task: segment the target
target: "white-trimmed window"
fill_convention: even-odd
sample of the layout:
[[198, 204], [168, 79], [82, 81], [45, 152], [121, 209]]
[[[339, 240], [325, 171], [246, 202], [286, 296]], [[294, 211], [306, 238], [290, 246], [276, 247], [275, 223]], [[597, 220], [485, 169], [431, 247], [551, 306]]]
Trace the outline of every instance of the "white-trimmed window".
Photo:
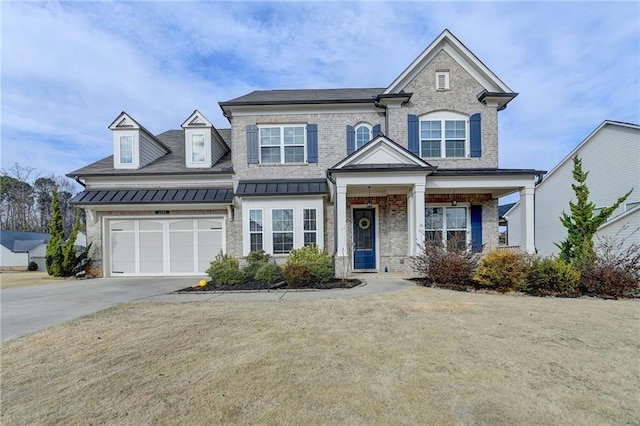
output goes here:
[[288, 253], [293, 249], [294, 239], [294, 226], [293, 209], [272, 209], [272, 230], [273, 252], [275, 254], [284, 254]]
[[266, 164], [289, 163], [304, 163], [306, 158], [306, 130], [304, 125], [284, 125], [282, 126], [259, 126], [260, 162]]
[[126, 165], [130, 165], [134, 164], [133, 143], [133, 135], [126, 135], [124, 136], [120, 136], [119, 141], [119, 160], [120, 164]]
[[466, 157], [469, 150], [469, 132], [468, 117], [462, 114], [451, 112], [437, 112], [422, 116], [420, 120], [420, 147], [421, 157], [426, 158], [462, 158]]
[[449, 71], [443, 70], [441, 71], [436, 71], [436, 90], [449, 90], [450, 88], [449, 77]]
[[191, 162], [196, 164], [201, 163], [205, 163], [206, 159], [205, 140], [205, 134], [193, 134], [191, 142]]
[[304, 241], [304, 246], [317, 245], [317, 216], [316, 209], [303, 209], [303, 219]]
[[242, 249], [244, 257], [252, 251], [262, 249], [269, 254], [279, 256], [288, 254], [291, 250], [300, 248], [306, 245], [316, 244], [320, 249], [324, 248], [324, 230], [323, 197], [309, 197], [305, 198], [287, 197], [269, 198], [261, 197], [249, 198], [243, 198], [242, 207], [243, 227], [242, 238], [243, 242]]
[[249, 223], [250, 245], [250, 251], [254, 251], [263, 249], [263, 211], [259, 209], [250, 209], [249, 212]]
[[369, 124], [362, 123], [355, 126], [355, 149], [359, 149], [371, 140], [372, 136], [372, 128]]
[[467, 207], [431, 206], [425, 207], [425, 241], [441, 241], [446, 244], [449, 241], [455, 241], [466, 246], [468, 243], [468, 237], [470, 233], [469, 209]]

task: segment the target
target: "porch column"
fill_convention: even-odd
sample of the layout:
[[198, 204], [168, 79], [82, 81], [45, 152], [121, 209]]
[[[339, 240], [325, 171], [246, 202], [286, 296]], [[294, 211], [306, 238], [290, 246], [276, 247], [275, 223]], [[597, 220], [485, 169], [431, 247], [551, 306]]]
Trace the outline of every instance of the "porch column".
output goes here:
[[410, 256], [414, 254], [413, 252], [415, 247], [414, 243], [415, 239], [415, 222], [415, 201], [414, 192], [413, 188], [407, 193], [407, 220], [408, 232], [407, 251], [407, 255]]
[[520, 240], [521, 249], [529, 253], [535, 253], [534, 228], [534, 186], [526, 187], [520, 190], [521, 226], [521, 242]]
[[412, 250], [411, 255], [416, 255], [418, 252], [418, 246], [424, 242], [425, 218], [425, 183], [414, 184], [413, 192], [413, 196], [415, 207], [414, 212], [415, 218], [413, 232]]
[[335, 219], [336, 221], [337, 237], [337, 251], [336, 256], [348, 256], [348, 250], [346, 249], [347, 239], [347, 207], [346, 198], [347, 186], [344, 184], [336, 184], [336, 205], [337, 215]]

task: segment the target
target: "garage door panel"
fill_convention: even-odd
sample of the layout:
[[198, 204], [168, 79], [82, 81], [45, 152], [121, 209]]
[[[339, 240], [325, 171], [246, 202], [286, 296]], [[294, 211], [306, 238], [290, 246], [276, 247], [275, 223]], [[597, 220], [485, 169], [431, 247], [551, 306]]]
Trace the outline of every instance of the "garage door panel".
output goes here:
[[174, 219], [139, 219], [115, 220], [110, 222], [109, 252], [111, 259], [112, 273], [119, 275], [184, 275], [204, 273], [220, 250], [224, 250], [224, 220], [212, 218], [178, 218]]
[[121, 274], [136, 274], [136, 256], [135, 233], [133, 232], [116, 231], [112, 233], [111, 245], [112, 261], [112, 273]]
[[163, 232], [141, 232], [139, 235], [140, 248], [139, 252], [140, 274], [160, 274], [164, 273]]

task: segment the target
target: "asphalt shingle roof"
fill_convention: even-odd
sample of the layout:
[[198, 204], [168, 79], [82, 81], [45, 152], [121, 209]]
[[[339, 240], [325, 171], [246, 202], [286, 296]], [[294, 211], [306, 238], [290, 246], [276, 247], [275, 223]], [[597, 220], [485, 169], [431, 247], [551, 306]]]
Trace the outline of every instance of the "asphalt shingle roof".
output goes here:
[[0, 230], [0, 244], [10, 250], [17, 252], [24, 252], [36, 247], [41, 244], [46, 244], [50, 238], [49, 234], [29, 232], [16, 231]]
[[[96, 176], [105, 175], [123, 176], [134, 175], [149, 175], [223, 173], [232, 173], [231, 153], [228, 153], [224, 156], [211, 168], [187, 168], [185, 162], [184, 130], [170, 130], [155, 136], [172, 151], [149, 164], [139, 169], [132, 170], [130, 169], [115, 169], [113, 166], [113, 155], [107, 157], [66, 175], [70, 177]], [[224, 140], [230, 146], [231, 129], [216, 129]]]
[[220, 106], [233, 105], [269, 104], [304, 103], [357, 102], [371, 102], [386, 89], [384, 88], [348, 88], [344, 89], [310, 89], [288, 90], [257, 90], [245, 95], [224, 102], [220, 102]]

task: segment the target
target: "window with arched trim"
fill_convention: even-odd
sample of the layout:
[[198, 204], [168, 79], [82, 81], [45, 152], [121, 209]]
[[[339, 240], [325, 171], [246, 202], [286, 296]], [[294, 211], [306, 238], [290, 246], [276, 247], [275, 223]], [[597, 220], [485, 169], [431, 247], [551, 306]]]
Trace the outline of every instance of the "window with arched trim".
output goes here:
[[372, 139], [372, 127], [367, 124], [362, 123], [355, 126], [355, 148], [358, 149], [360, 148]]
[[440, 111], [420, 116], [420, 156], [426, 158], [463, 158], [468, 156], [469, 148], [469, 117], [463, 114], [449, 111]]

